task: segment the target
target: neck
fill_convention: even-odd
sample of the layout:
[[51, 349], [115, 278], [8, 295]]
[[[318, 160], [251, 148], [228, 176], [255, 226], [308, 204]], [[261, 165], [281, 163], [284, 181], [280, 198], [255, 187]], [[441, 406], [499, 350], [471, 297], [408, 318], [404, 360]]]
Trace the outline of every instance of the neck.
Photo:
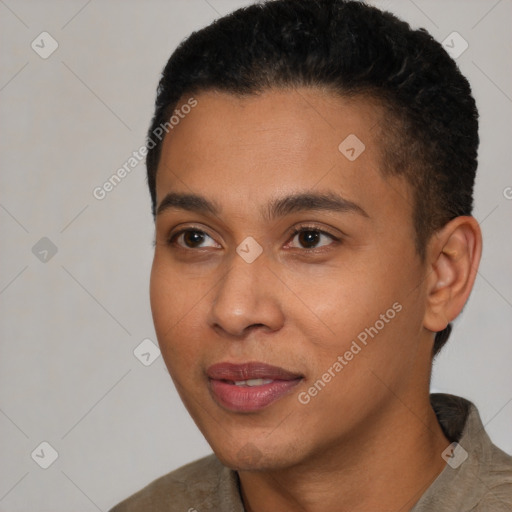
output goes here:
[[270, 510], [286, 510], [292, 512], [318, 512], [328, 510], [359, 512], [373, 510], [385, 511], [409, 511], [444, 468], [445, 462], [440, 455], [450, 443], [444, 435], [431, 406], [427, 395], [421, 404], [416, 403], [413, 409], [401, 402], [392, 410], [388, 410], [373, 421], [367, 421], [370, 426], [359, 431], [356, 436], [351, 435], [349, 440], [329, 449], [328, 453], [316, 454], [299, 465], [271, 471], [239, 471], [243, 502], [247, 512], [264, 512]]

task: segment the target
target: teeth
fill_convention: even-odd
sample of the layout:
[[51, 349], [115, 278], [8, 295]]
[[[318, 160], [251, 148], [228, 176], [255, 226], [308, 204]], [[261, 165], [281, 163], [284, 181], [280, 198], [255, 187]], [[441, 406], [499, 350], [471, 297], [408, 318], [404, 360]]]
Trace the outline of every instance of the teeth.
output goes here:
[[273, 382], [273, 380], [271, 379], [263, 379], [260, 378], [256, 379], [251, 379], [239, 381], [234, 381], [235, 385], [240, 386], [246, 386], [250, 387], [255, 386], [259, 386]]

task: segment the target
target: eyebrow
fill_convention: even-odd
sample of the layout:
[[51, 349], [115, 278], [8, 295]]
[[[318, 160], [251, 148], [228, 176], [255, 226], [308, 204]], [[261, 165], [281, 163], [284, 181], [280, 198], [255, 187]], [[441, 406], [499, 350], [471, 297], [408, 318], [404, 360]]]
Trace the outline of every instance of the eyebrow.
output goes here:
[[304, 211], [323, 211], [346, 212], [351, 212], [359, 214], [365, 217], [369, 217], [366, 211], [359, 205], [334, 193], [315, 193], [309, 192], [307, 193], [300, 193], [275, 199], [269, 203], [265, 217], [266, 219], [271, 220], [274, 218], [289, 215], [289, 214]]
[[169, 209], [179, 209], [206, 214], [212, 214], [216, 216], [220, 213], [220, 209], [216, 203], [196, 194], [188, 194], [171, 192], [167, 194], [161, 202], [156, 211], [156, 215], [158, 215]]
[[[283, 217], [290, 214], [305, 211], [320, 211], [353, 212], [368, 218], [369, 216], [365, 210], [357, 204], [334, 193], [317, 193], [309, 192], [295, 194], [271, 200], [263, 212], [264, 218], [269, 221], [278, 217]], [[171, 209], [178, 209], [217, 216], [220, 214], [221, 209], [217, 203], [195, 194], [188, 194], [172, 192], [166, 195], [157, 208], [156, 215], [160, 215], [165, 211]]]

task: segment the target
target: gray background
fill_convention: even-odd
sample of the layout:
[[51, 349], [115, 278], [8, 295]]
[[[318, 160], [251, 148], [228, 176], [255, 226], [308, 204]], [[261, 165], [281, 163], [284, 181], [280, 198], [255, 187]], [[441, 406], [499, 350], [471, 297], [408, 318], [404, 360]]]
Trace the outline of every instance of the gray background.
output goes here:
[[[148, 296], [153, 230], [144, 164], [140, 164], [102, 200], [95, 199], [91, 191], [110, 177], [144, 142], [160, 71], [174, 48], [188, 33], [250, 1], [229, 0], [145, 1], [27, 1], [0, 0], [0, 115], [1, 145], [0, 220], [3, 238], [0, 277], [1, 339], [0, 376], [0, 511], [103, 511], [158, 476], [209, 452], [209, 447], [190, 420], [173, 387], [160, 356], [147, 366], [134, 356], [133, 350], [146, 338], [155, 341]], [[481, 144], [475, 215], [483, 226], [485, 249], [473, 295], [455, 329], [451, 341], [435, 364], [432, 389], [466, 396], [477, 405], [490, 436], [499, 447], [512, 454], [512, 344], [512, 289], [510, 221], [512, 210], [511, 142], [512, 78], [510, 65], [512, 1], [416, 1], [375, 2], [417, 26], [426, 27], [440, 42], [456, 30], [470, 45], [456, 61], [471, 82], [481, 114]], [[47, 30], [60, 47], [44, 60], [31, 47], [32, 40], [49, 50], [38, 35]], [[38, 446], [46, 440], [59, 455], [47, 470], [38, 465], [51, 462], [51, 450]], [[53, 256], [49, 245], [46, 236], [58, 249]], [[140, 359], [153, 361], [155, 351]]]

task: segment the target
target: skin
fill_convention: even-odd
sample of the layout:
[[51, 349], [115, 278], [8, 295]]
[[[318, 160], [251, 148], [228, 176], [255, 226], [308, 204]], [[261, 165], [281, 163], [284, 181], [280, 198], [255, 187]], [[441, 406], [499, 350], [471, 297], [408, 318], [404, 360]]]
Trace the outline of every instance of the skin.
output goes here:
[[[385, 117], [379, 106], [367, 98], [342, 98], [316, 88], [273, 91], [241, 98], [213, 91], [196, 94], [198, 105], [165, 137], [157, 177], [157, 207], [169, 192], [200, 195], [219, 206], [215, 214], [176, 207], [165, 208], [156, 217], [155, 251], [150, 290], [154, 323], [165, 363], [186, 407], [221, 462], [238, 471], [246, 510], [256, 512], [272, 510], [307, 511], [388, 511], [409, 510], [446, 465], [440, 454], [449, 445], [428, 402], [433, 335], [458, 315], [470, 293], [480, 256], [481, 238], [478, 225], [472, 217], [457, 217], [431, 238], [424, 262], [415, 251], [411, 189], [401, 177], [383, 176], [380, 148]], [[304, 376], [292, 392], [263, 409], [252, 413], [233, 412], [218, 404], [210, 392], [206, 370], [212, 363], [261, 361]], [[358, 205], [365, 212], [305, 209], [269, 219], [265, 214], [272, 200], [303, 193], [335, 193]], [[371, 326], [397, 302], [403, 307], [306, 405], [298, 400], [349, 348], [360, 332]], [[356, 134], [366, 149], [351, 162], [337, 148], [349, 134]], [[253, 263], [247, 263], [235, 250], [250, 235], [264, 251]], [[206, 234], [198, 238], [175, 235], [184, 228]], [[293, 235], [291, 229], [306, 226], [310, 235]]]

